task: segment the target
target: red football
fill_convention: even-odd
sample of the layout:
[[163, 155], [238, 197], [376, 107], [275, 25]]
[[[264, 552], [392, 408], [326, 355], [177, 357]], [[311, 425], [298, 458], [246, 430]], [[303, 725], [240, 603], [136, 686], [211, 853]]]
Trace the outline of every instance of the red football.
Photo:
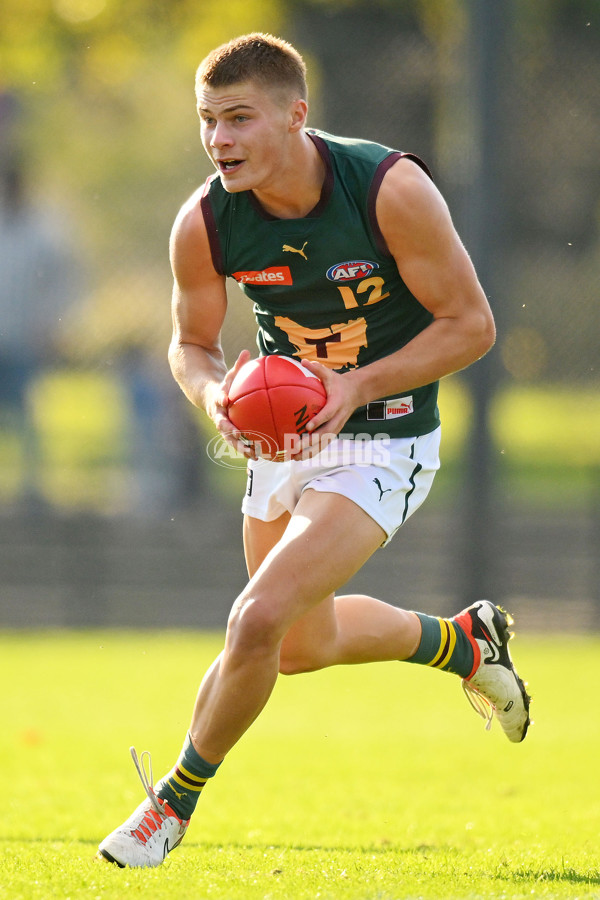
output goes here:
[[303, 434], [310, 419], [319, 412], [326, 402], [326, 391], [320, 379], [294, 359], [279, 355], [267, 355], [246, 363], [236, 375], [230, 388], [228, 414], [230, 419], [243, 435], [245, 439], [254, 443], [258, 454], [264, 458], [281, 462], [289, 451], [297, 446], [298, 436]]

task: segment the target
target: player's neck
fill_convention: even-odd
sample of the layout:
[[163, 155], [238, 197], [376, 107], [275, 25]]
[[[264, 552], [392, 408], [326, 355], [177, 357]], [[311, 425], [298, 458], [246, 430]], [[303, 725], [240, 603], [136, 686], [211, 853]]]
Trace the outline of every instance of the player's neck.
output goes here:
[[317, 149], [311, 139], [303, 132], [297, 144], [293, 155], [277, 183], [264, 189], [254, 190], [254, 194], [264, 209], [273, 216], [284, 219], [301, 218], [307, 215], [319, 202], [325, 176], [325, 165]]

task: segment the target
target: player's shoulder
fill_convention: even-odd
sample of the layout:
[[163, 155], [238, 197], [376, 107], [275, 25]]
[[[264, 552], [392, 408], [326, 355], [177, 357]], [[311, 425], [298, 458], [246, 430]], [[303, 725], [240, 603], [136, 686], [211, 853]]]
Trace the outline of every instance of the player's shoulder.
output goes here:
[[407, 211], [421, 207], [428, 207], [444, 201], [433, 181], [429, 171], [419, 158], [410, 154], [401, 154], [386, 171], [381, 183], [378, 195], [378, 207], [383, 204]]
[[200, 227], [202, 228], [204, 221], [204, 216], [202, 208], [202, 200], [206, 192], [206, 185], [202, 185], [201, 187], [197, 188], [191, 196], [187, 198], [180, 208], [175, 219], [173, 227], [173, 233], [179, 236]]
[[386, 172], [381, 184], [376, 203], [376, 217], [384, 239], [390, 251], [398, 258], [397, 254], [406, 252], [407, 248], [422, 248], [433, 241], [441, 240], [450, 233], [452, 225], [446, 201], [428, 174], [412, 158], [402, 156]]
[[317, 139], [323, 142], [334, 156], [358, 163], [365, 162], [371, 163], [377, 162], [395, 151], [393, 149], [382, 144], [362, 138], [341, 136], [332, 134], [319, 129], [308, 129], [309, 133]]
[[356, 177], [367, 180], [368, 186], [378, 192], [384, 183], [396, 190], [400, 187], [405, 190], [418, 189], [428, 181], [432, 184], [433, 178], [429, 169], [423, 160], [413, 153], [401, 151], [381, 143], [360, 138], [342, 137], [313, 129], [313, 134], [323, 141], [336, 160], [343, 178]]
[[171, 233], [171, 252], [185, 251], [189, 245], [202, 244], [206, 243], [208, 226], [206, 219], [205, 199], [210, 189], [212, 179], [208, 178], [206, 182], [195, 190], [181, 206], [176, 216]]
[[195, 191], [182, 205], [177, 214], [172, 228], [170, 240], [170, 254], [173, 267], [177, 273], [187, 269], [191, 262], [203, 261], [208, 262], [211, 258], [211, 253], [208, 232], [208, 228], [203, 207], [203, 199], [206, 195], [207, 187], [206, 183]]

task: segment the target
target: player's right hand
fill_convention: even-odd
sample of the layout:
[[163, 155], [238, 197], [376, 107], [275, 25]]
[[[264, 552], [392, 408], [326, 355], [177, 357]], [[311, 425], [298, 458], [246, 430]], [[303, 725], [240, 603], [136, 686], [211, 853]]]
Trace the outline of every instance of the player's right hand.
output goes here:
[[228, 416], [229, 394], [229, 389], [240, 368], [252, 358], [249, 350], [242, 350], [233, 367], [229, 369], [217, 390], [214, 401], [214, 408], [211, 416], [221, 436], [239, 453], [249, 459], [257, 459], [254, 443], [249, 443], [241, 438], [240, 432], [231, 421]]

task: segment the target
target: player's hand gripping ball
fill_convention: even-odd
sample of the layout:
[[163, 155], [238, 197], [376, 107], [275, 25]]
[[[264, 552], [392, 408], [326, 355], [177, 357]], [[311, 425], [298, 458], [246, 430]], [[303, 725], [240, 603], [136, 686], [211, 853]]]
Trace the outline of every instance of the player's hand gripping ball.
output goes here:
[[269, 460], [282, 461], [298, 448], [300, 436], [305, 433], [307, 424], [324, 406], [327, 398], [326, 391], [320, 379], [294, 359], [279, 355], [269, 355], [247, 362], [237, 373], [229, 390], [228, 416], [245, 440], [253, 444], [258, 455]]

